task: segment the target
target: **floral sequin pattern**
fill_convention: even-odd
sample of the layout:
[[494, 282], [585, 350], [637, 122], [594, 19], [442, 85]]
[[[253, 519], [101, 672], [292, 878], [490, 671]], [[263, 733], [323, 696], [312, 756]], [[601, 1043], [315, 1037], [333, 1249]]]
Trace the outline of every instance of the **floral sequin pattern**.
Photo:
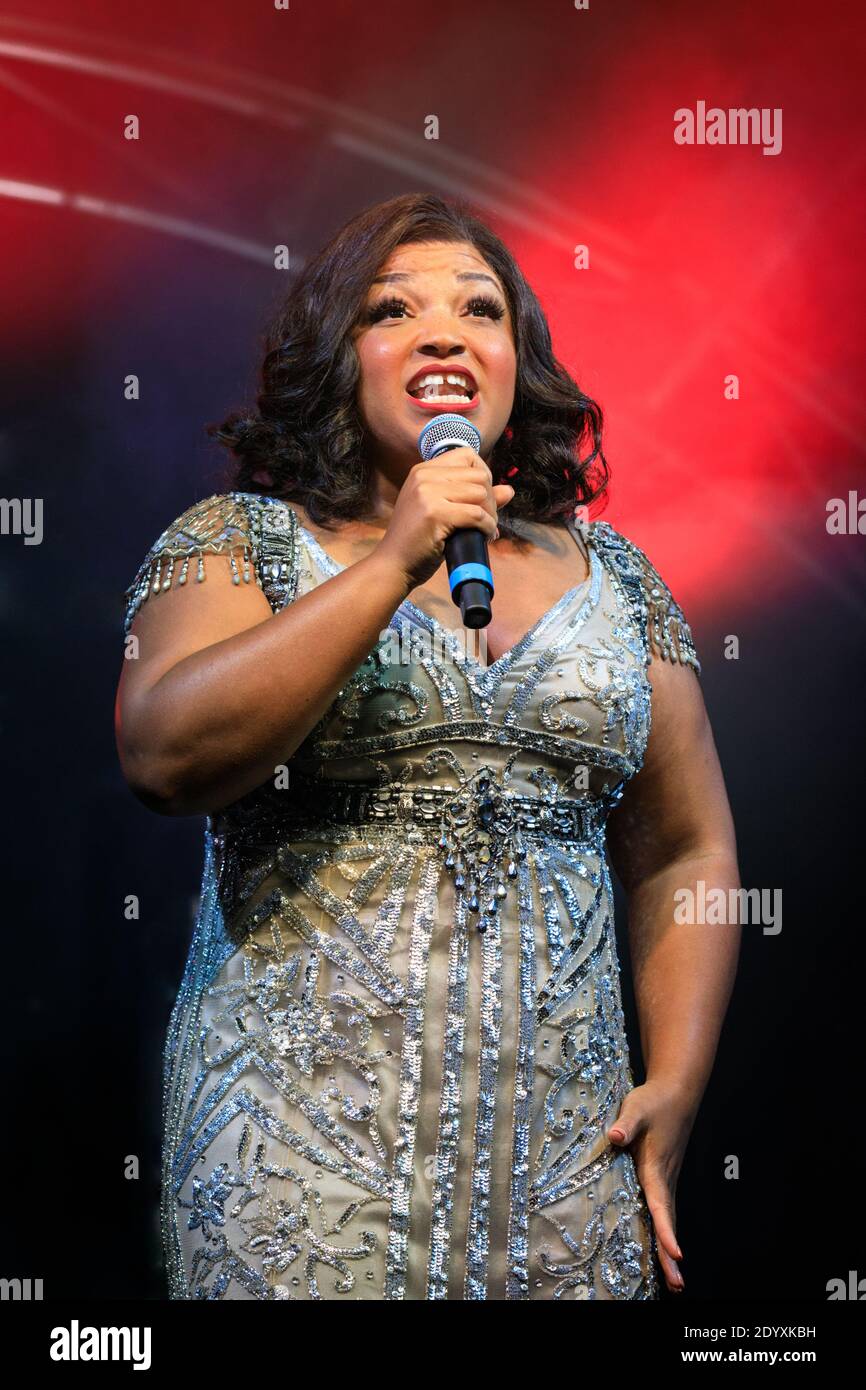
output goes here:
[[[188, 1229], [201, 1228], [202, 1242], [192, 1253], [189, 1293], [193, 1301], [222, 1299], [234, 1283], [256, 1298], [273, 1300], [322, 1299], [322, 1275], [329, 1277], [329, 1290], [351, 1296], [358, 1280], [358, 1266], [376, 1251], [377, 1239], [372, 1232], [362, 1231], [357, 1242], [346, 1243], [339, 1238], [347, 1221], [358, 1213], [357, 1203], [331, 1223], [312, 1182], [293, 1166], [268, 1162], [266, 1142], [258, 1141], [253, 1152], [252, 1127], [245, 1124], [239, 1145], [236, 1166], [220, 1163], [205, 1181], [196, 1178]], [[225, 1204], [232, 1201], [231, 1217], [237, 1233], [233, 1246], [222, 1228], [226, 1225]]]
[[[644, 1299], [658, 1297], [658, 1277], [655, 1266], [655, 1241], [645, 1200], [638, 1184], [631, 1155], [622, 1154], [619, 1161], [622, 1178], [609, 1194], [595, 1207], [579, 1231], [549, 1212], [543, 1213], [552, 1235], [540, 1245], [538, 1253], [539, 1286], [548, 1282], [555, 1300]], [[590, 1202], [596, 1196], [590, 1188]]]
[[[386, 680], [376, 671], [369, 672], [365, 669], [353, 678], [335, 704], [336, 711], [344, 721], [344, 732], [347, 737], [354, 733], [367, 705], [370, 710], [376, 698], [388, 700], [386, 706], [373, 714], [374, 727], [385, 730], [393, 726], [407, 727], [422, 721], [428, 712], [429, 698], [424, 689], [416, 683], [399, 679]], [[404, 696], [404, 701], [396, 701], [396, 696]]]
[[590, 701], [606, 715], [602, 737], [606, 742], [613, 731], [620, 729], [623, 741], [637, 767], [641, 764], [645, 753], [649, 716], [649, 684], [641, 668], [634, 663], [633, 656], [613, 634], [607, 639], [601, 639], [585, 649], [577, 658], [577, 668], [587, 693], [582, 698]]

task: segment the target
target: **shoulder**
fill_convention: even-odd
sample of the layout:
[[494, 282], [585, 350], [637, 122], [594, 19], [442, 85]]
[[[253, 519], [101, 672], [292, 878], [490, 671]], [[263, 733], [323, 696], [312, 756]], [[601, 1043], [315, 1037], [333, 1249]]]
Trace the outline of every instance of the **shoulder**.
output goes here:
[[152, 549], [161, 548], [172, 545], [184, 547], [188, 541], [219, 545], [234, 539], [246, 537], [252, 542], [258, 541], [261, 528], [266, 524], [283, 529], [292, 525], [296, 515], [289, 504], [273, 496], [240, 491], [219, 493], [192, 504], [169, 524], [157, 539]]
[[615, 584], [621, 585], [625, 598], [640, 620], [647, 644], [649, 660], [654, 653], [666, 660], [691, 665], [699, 675], [701, 668], [690, 627], [680, 606], [657, 568], [643, 549], [606, 521], [596, 520], [583, 527], [587, 540], [595, 547], [612, 576]]
[[[258, 494], [234, 491], [215, 494], [192, 504], [171, 521], [148, 548], [131, 583], [123, 593], [123, 627], [125, 636], [140, 606], [151, 596], [170, 589], [173, 583], [202, 582], [205, 577], [204, 557], [208, 554], [223, 554], [229, 556], [234, 584], [256, 582], [262, 588], [261, 567], [266, 557], [274, 551], [285, 563], [285, 550], [294, 535], [296, 520], [293, 510], [279, 499]], [[189, 567], [194, 560], [195, 565], [191, 576]]]

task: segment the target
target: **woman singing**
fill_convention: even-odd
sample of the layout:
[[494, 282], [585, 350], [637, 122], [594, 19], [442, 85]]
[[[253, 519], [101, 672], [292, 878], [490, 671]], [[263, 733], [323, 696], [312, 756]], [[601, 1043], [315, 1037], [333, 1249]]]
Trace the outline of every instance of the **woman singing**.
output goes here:
[[[676, 1179], [715, 1054], [736, 968], [739, 929], [678, 921], [677, 891], [739, 886], [732, 818], [697, 676], [700, 667], [686, 619], [646, 554], [607, 523], [584, 519], [607, 485], [601, 412], [555, 359], [543, 311], [507, 248], [469, 209], [436, 196], [408, 194], [370, 208], [346, 225], [300, 274], [271, 333], [255, 412], [232, 414], [217, 433], [239, 461], [225, 491], [191, 506], [156, 539], [125, 596], [126, 647], [115, 718], [121, 767], [137, 798], [162, 815], [206, 815], [201, 904], [165, 1048], [162, 1232], [171, 1299], [652, 1299], [683, 1286], [675, 1222]], [[459, 527], [483, 531], [496, 584], [490, 626], [470, 635], [451, 596], [443, 543]], [[624, 1026], [608, 855], [628, 894], [630, 952], [647, 1080], [635, 1087]], [[419, 462], [419, 433], [437, 412], [465, 414], [482, 443]]]

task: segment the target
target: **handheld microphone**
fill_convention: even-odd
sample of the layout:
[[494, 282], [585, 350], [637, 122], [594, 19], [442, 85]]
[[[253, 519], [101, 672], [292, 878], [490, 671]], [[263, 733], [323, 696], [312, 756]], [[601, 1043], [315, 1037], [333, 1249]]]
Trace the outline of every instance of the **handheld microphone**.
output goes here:
[[[460, 607], [464, 626], [473, 630], [487, 626], [492, 618], [490, 599], [494, 591], [493, 577], [489, 563], [486, 535], [476, 528], [458, 528], [447, 537], [444, 548], [452, 599]], [[481, 436], [477, 428], [463, 416], [455, 413], [443, 413], [434, 417], [419, 433], [419, 449], [422, 459], [428, 461], [451, 449], [468, 445], [477, 453], [481, 444]]]

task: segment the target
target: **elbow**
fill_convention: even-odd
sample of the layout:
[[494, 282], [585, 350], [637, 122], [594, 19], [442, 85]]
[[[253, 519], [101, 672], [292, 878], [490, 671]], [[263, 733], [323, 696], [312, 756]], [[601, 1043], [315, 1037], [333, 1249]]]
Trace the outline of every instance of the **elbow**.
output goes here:
[[158, 815], [175, 816], [191, 814], [182, 803], [181, 793], [184, 771], [176, 751], [169, 740], [165, 721], [154, 718], [128, 698], [124, 701], [119, 694], [115, 707], [114, 725], [116, 749], [123, 777], [135, 798], [148, 810]]
[[164, 816], [175, 816], [189, 814], [183, 808], [179, 797], [172, 783], [145, 773], [135, 774], [124, 771], [125, 780], [135, 798], [149, 811]]
[[136, 757], [127, 752], [120, 758], [125, 780], [136, 799], [148, 810], [159, 815], [173, 817], [198, 817], [211, 815], [222, 809], [235, 798], [229, 794], [219, 795], [212, 786], [202, 786], [200, 767], [192, 768], [186, 759], [157, 758], [152, 753], [146, 757]]
[[138, 801], [148, 810], [156, 814], [167, 816], [175, 816], [185, 813], [178, 809], [175, 801], [171, 797], [142, 786], [130, 783], [130, 789]]
[[702, 879], [735, 887], [741, 885], [736, 849], [728, 845], [706, 843], [668, 854], [660, 854], [653, 863], [645, 866], [644, 872], [635, 875], [623, 884], [628, 896], [660, 880], [669, 881], [679, 879], [684, 886], [698, 879]]
[[184, 807], [180, 792], [180, 779], [177, 774], [177, 769], [151, 751], [146, 754], [124, 746], [118, 741], [118, 752], [121, 769], [125, 780], [135, 798], [148, 810], [158, 815], [173, 816], [190, 814]]
[[674, 865], [678, 864], [695, 872], [700, 872], [702, 868], [712, 871], [728, 880], [739, 882], [740, 876], [736, 845], [725, 841], [708, 841], [695, 846], [690, 850], [683, 853], [672, 861]]

